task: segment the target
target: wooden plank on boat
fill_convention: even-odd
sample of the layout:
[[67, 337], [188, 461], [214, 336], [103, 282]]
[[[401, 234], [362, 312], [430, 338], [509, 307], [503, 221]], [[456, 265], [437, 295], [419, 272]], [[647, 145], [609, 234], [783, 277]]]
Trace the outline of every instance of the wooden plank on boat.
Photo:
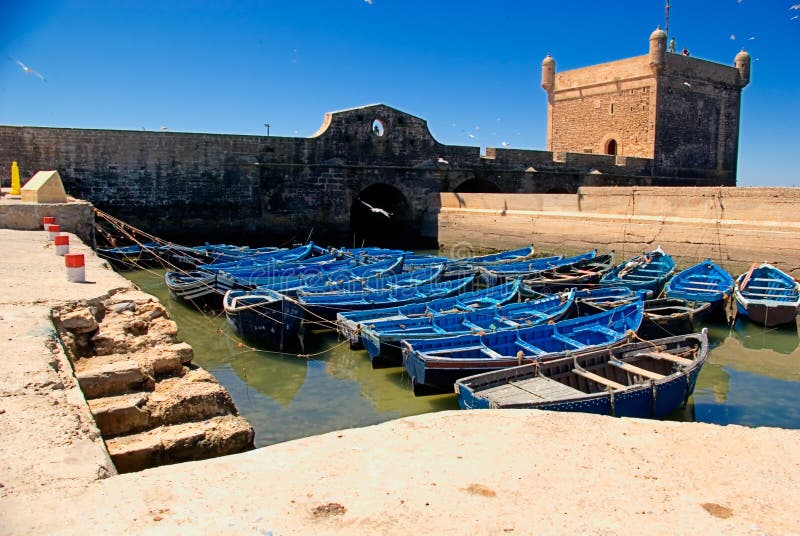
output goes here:
[[778, 298], [782, 298], [786, 299], [790, 298], [794, 298], [797, 296], [793, 293], [787, 293], [787, 290], [780, 293], [769, 294], [767, 293], [762, 293], [750, 292], [748, 288], [741, 292], [742, 295], [746, 297], [757, 297], [777, 299]]
[[616, 361], [609, 361], [609, 365], [610, 364], [628, 372], [641, 376], [654, 380], [659, 380], [664, 378], [665, 376], [661, 374], [644, 369], [627, 363]]
[[605, 385], [615, 390], [620, 390], [625, 389], [625, 386], [601, 376], [598, 375], [591, 372], [579, 369], [573, 369], [572, 372], [576, 374], [600, 384]]
[[645, 357], [650, 357], [659, 360], [665, 360], [673, 362], [677, 364], [688, 366], [696, 363], [693, 360], [685, 358], [666, 352], [647, 352], [636, 354]]
[[583, 392], [566, 385], [556, 380], [542, 376], [535, 376], [524, 380], [509, 382], [509, 384], [521, 390], [533, 395], [549, 400], [560, 400], [574, 398], [577, 396], [585, 396]]

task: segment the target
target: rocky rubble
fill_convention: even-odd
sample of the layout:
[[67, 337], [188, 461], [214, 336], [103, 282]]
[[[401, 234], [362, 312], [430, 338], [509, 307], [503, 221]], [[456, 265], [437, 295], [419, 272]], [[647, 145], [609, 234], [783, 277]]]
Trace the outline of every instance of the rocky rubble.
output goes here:
[[153, 297], [137, 290], [125, 289], [104, 299], [70, 304], [53, 310], [52, 319], [79, 383], [118, 471], [126, 472], [178, 461], [202, 459], [252, 449], [254, 434], [252, 428], [238, 413], [229, 394], [208, 372], [191, 364], [193, 352], [189, 345], [177, 340], [177, 326], [160, 303]]

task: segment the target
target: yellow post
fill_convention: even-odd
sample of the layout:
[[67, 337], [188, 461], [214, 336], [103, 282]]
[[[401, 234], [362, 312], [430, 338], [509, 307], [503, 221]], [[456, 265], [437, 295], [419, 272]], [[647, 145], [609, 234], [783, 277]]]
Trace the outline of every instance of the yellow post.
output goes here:
[[20, 181], [19, 168], [17, 162], [13, 160], [11, 171], [11, 186], [10, 195], [21, 195], [21, 188]]

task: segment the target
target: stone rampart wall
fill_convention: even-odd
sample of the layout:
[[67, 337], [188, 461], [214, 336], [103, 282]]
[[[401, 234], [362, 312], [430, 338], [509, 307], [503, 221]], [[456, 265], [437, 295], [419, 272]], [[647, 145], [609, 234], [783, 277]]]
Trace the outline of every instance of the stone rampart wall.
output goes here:
[[441, 194], [441, 208], [438, 215], [438, 237], [442, 249], [459, 251], [510, 248], [533, 243], [540, 252], [573, 253], [595, 248], [603, 252], [614, 249], [620, 259], [660, 246], [674, 257], [682, 268], [709, 257], [736, 274], [755, 262], [770, 261], [795, 276], [800, 278], [800, 214], [796, 209], [800, 200], [800, 189], [784, 188], [602, 188], [583, 187], [578, 194]]

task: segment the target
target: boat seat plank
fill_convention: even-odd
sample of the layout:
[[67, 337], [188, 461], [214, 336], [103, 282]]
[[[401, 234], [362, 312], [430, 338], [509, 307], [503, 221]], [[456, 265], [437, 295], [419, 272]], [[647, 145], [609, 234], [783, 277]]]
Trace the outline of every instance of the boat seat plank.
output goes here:
[[503, 323], [514, 328], [516, 328], [520, 327], [521, 324], [517, 322], [510, 320], [507, 319], [502, 321], [502, 323]]
[[659, 380], [664, 378], [665, 376], [661, 374], [654, 372], [626, 363], [612, 360], [608, 363], [628, 372], [641, 376], [654, 380]]
[[615, 390], [620, 390], [625, 389], [625, 386], [601, 376], [598, 375], [591, 372], [579, 369], [572, 369], [573, 373], [580, 376], [593, 381], [599, 384], [605, 385]]
[[556, 332], [552, 334], [552, 338], [562, 342], [577, 349], [584, 348], [586, 345], [575, 340]]
[[711, 288], [697, 287], [693, 287], [685, 286], [687, 287], [682, 287], [675, 290], [691, 291], [695, 292], [712, 293], [718, 293], [722, 291], [722, 288]]
[[514, 344], [524, 350], [531, 352], [535, 355], [542, 355], [547, 353], [543, 350], [523, 340], [517, 339]]
[[659, 360], [665, 360], [673, 362], [677, 364], [687, 366], [691, 365], [695, 363], [693, 360], [685, 358], [666, 352], [647, 352], [636, 354], [641, 356], [650, 357]]
[[775, 278], [762, 278], [758, 277], [756, 278], [752, 278], [751, 281], [772, 282], [782, 283], [786, 283], [786, 281], [784, 280], [779, 279]]
[[763, 293], [751, 292], [746, 289], [740, 292], [744, 297], [756, 297], [778, 299], [784, 299], [788, 300], [797, 298], [797, 294], [784, 292], [782, 293], [773, 293], [775, 294]]
[[609, 327], [601, 325], [591, 325], [593, 326], [588, 326], [575, 331], [583, 331], [581, 332], [590, 331], [598, 332], [608, 336], [616, 338], [620, 336], [620, 332], [610, 329]]
[[459, 347], [454, 349], [447, 348], [439, 349], [434, 349], [423, 353], [425, 354], [433, 356], [444, 353], [446, 354], [456, 350], [459, 352], [471, 351], [476, 350], [481, 351], [486, 347], [482, 345], [476, 345], [472, 346]]
[[489, 357], [494, 359], [498, 359], [506, 357], [490, 348], [485, 346], [481, 348], [481, 352], [488, 356]]
[[687, 278], [687, 284], [697, 285], [716, 286], [723, 284], [722, 282], [717, 282], [703, 281], [697, 280], [691, 277]]

